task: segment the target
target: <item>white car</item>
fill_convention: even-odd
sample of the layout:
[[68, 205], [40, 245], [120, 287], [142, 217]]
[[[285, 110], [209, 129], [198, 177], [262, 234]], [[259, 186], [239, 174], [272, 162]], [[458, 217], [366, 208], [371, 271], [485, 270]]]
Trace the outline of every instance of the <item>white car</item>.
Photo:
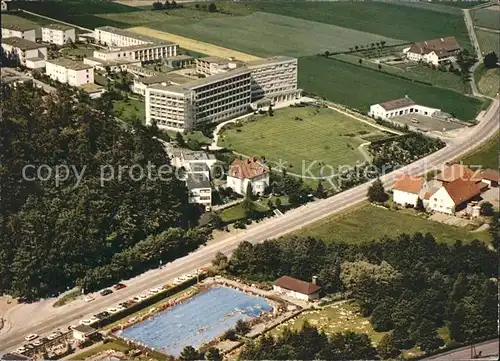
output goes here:
[[55, 332], [51, 334], [46, 338], [49, 340], [53, 340], [62, 335], [62, 333], [58, 331], [56, 332]]
[[116, 308], [117, 312], [121, 311], [127, 308], [121, 305], [118, 305]]
[[116, 308], [111, 307], [106, 310], [106, 311], [112, 314], [114, 314], [118, 312], [117, 308]]
[[39, 336], [36, 334], [31, 334], [25, 337], [26, 342], [27, 341], [32, 341], [38, 338]]
[[160, 291], [161, 293], [161, 289], [157, 288], [154, 288], [149, 290], [149, 294], [154, 295], [159, 293]]
[[90, 319], [83, 319], [85, 320], [81, 320], [79, 323], [82, 325], [84, 325], [88, 326], [93, 323], [92, 322]]
[[90, 319], [91, 322], [94, 323], [99, 321], [99, 318], [98, 318], [94, 316], [93, 315]]
[[83, 300], [86, 302], [90, 302], [96, 299], [91, 295], [89, 295]]
[[34, 346], [38, 346], [37, 347], [42, 345], [44, 343], [40, 340], [37, 340], [32, 343]]
[[16, 353], [21, 354], [25, 353], [27, 350], [23, 347], [19, 347], [16, 351]]
[[144, 295], [140, 295], [138, 296], [141, 301], [146, 299], [150, 296], [146, 295], [142, 294]]

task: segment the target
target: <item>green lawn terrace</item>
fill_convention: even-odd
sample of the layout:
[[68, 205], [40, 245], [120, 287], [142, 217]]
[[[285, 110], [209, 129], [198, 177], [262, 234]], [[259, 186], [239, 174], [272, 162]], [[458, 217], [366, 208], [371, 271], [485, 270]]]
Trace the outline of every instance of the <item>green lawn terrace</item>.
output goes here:
[[[253, 116], [240, 125], [230, 126], [223, 132], [218, 144], [227, 147], [239, 155], [265, 157], [271, 168], [284, 167], [289, 174], [297, 174], [305, 179], [310, 178], [321, 177], [320, 169], [325, 167], [325, 177], [332, 176], [332, 170], [336, 170], [340, 166], [353, 166], [370, 160], [370, 156], [362, 145], [373, 139], [382, 139], [388, 135], [377, 128], [334, 110], [326, 108], [312, 106], [292, 107], [274, 110], [274, 116], [264, 115]], [[303, 168], [310, 170], [303, 173]]]

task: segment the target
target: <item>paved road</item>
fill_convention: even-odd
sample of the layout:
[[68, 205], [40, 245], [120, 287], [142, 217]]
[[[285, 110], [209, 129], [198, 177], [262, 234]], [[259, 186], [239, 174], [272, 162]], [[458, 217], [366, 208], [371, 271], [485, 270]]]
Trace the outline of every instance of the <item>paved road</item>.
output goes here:
[[[270, 238], [275, 238], [296, 230], [332, 214], [337, 213], [366, 199], [366, 194], [370, 183], [366, 183], [329, 198], [320, 200], [290, 211], [280, 217], [272, 218], [254, 225], [245, 231], [229, 237], [223, 240], [202, 247], [196, 251], [167, 265], [161, 270], [153, 270], [127, 281], [128, 287], [105, 297], [99, 297], [94, 301], [88, 304], [79, 299], [65, 306], [54, 309], [46, 302], [43, 307], [39, 304], [19, 306], [10, 312], [11, 323], [9, 331], [0, 336], [0, 343], [5, 351], [22, 342], [26, 334], [31, 333], [44, 334], [58, 327], [66, 327], [70, 324], [75, 324], [82, 318], [114, 305], [124, 299], [132, 297], [149, 289], [163, 284], [172, 279], [183, 274], [191, 272], [195, 269], [209, 264], [218, 250], [228, 255], [243, 241], [258, 243]], [[469, 152], [498, 131], [499, 106], [498, 98], [492, 104], [482, 121], [477, 125], [465, 130], [463, 136], [449, 141], [448, 146], [429, 156], [399, 170], [381, 178], [386, 186], [390, 186], [397, 175], [404, 171], [414, 175], [423, 173], [441, 166], [446, 162], [453, 160], [463, 154]]]
[[57, 89], [43, 82], [28, 76], [24, 73], [20, 72], [13, 68], [8, 68], [4, 67], [3, 69], [2, 67], [2, 72], [10, 75], [14, 75], [19, 77], [20, 79], [25, 80], [29, 80], [33, 81], [33, 83], [44, 90], [45, 92], [50, 93], [54, 93], [58, 90]]
[[[481, 351], [481, 358], [475, 360], [498, 360], [499, 350], [499, 339], [480, 343], [475, 345], [476, 354], [479, 354]], [[467, 346], [430, 357], [422, 360], [451, 360], [455, 361], [464, 360], [471, 360], [471, 350], [469, 346]]]

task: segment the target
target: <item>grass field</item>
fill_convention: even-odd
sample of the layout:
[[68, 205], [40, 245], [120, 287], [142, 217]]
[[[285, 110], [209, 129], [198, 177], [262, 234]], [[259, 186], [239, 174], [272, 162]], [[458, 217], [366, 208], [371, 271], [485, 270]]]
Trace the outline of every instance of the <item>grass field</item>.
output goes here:
[[[201, 19], [195, 22], [189, 21], [179, 24], [164, 21], [157, 23], [150, 23], [147, 27], [216, 45], [259, 56], [273, 56], [278, 54], [292, 56], [313, 55], [327, 50], [331, 52], [348, 50], [348, 48], [360, 44], [368, 44], [372, 42], [386, 41], [387, 45], [400, 43], [400, 40], [333, 25], [304, 20], [296, 18], [261, 12], [257, 12], [244, 16], [232, 16]], [[184, 44], [180, 44], [183, 48], [192, 49]], [[200, 50], [203, 54], [207, 51]]]
[[160, 39], [177, 43], [180, 47], [197, 52], [213, 56], [226, 57], [224, 58], [234, 57], [240, 60], [245, 61], [260, 59], [255, 56], [230, 49], [221, 47], [216, 45], [172, 34], [144, 27], [135, 27], [135, 28], [128, 29], [139, 34], [150, 36]]
[[113, 101], [113, 109], [117, 117], [126, 121], [133, 121], [134, 119], [138, 119], [143, 122], [145, 122], [145, 106], [144, 102], [138, 100], [132, 99], [127, 100]]
[[[411, 66], [406, 68], [391, 65], [381, 64], [381, 71], [411, 79], [426, 82], [441, 87], [464, 93], [470, 92], [470, 86], [462, 82], [460, 77], [453, 73], [432, 69], [426, 66], [415, 63]], [[346, 61], [355, 65], [377, 70], [378, 71], [379, 64], [365, 59], [363, 59], [361, 64], [359, 64], [359, 57], [348, 54], [339, 54], [332, 57], [342, 61]]]
[[453, 243], [457, 240], [470, 241], [476, 239], [486, 242], [490, 241], [489, 234], [485, 232], [472, 233], [465, 229], [429, 220], [405, 211], [398, 211], [388, 210], [365, 203], [319, 221], [294, 233], [304, 236], [318, 237], [328, 242], [338, 242], [361, 243], [379, 239], [384, 236], [395, 237], [403, 233], [412, 234], [417, 232], [430, 233], [440, 242]]
[[494, 10], [492, 6], [492, 9], [488, 8], [484, 8], [473, 10], [471, 15], [476, 26], [494, 29], [496, 30], [500, 30], [500, 11]]
[[[361, 144], [367, 142], [361, 137], [368, 134], [377, 135], [384, 134], [375, 128], [330, 109], [310, 107], [296, 108], [291, 108], [276, 109], [273, 117], [266, 115], [258, 118], [254, 121], [245, 123], [242, 127], [229, 129], [223, 133], [219, 144], [240, 153], [250, 156], [263, 156], [269, 161], [278, 163], [285, 162], [289, 172], [302, 174], [303, 161], [306, 169], [312, 164], [311, 171], [315, 176], [319, 176], [321, 167], [324, 166], [336, 168], [341, 165], [353, 165], [357, 162], [365, 161], [364, 154], [357, 149]], [[331, 175], [332, 169], [325, 168], [326, 176]]]
[[370, 105], [394, 99], [401, 98], [407, 95], [418, 103], [442, 109], [443, 111], [454, 114], [457, 118], [467, 121], [473, 120], [481, 107], [481, 101], [450, 90], [425, 85], [394, 77], [375, 71], [362, 68], [358, 66], [316, 56], [299, 58], [299, 87], [309, 92], [367, 113]]
[[471, 153], [467, 155], [461, 160], [464, 164], [469, 165], [481, 165], [485, 168], [495, 169], [499, 169], [500, 139], [500, 131], [496, 136], [492, 138], [479, 148]]
[[[320, 22], [358, 30], [383, 36], [401, 39], [409, 41], [420, 41], [454, 35], [462, 47], [469, 47], [470, 43], [466, 27], [461, 12], [446, 14], [432, 9], [420, 8], [409, 8], [403, 5], [370, 1], [359, 1], [355, 2], [349, 1], [330, 2], [292, 1], [259, 2], [255, 5], [262, 11]], [[362, 39], [358, 43], [364, 44]]]
[[476, 70], [474, 74], [476, 81], [478, 87], [481, 93], [487, 95], [491, 97], [495, 97], [500, 91], [500, 68], [490, 69], [486, 69], [482, 63]]
[[499, 37], [500, 39], [500, 34], [486, 31], [477, 29], [475, 29], [478, 40], [482, 53], [486, 54], [494, 51], [497, 55], [500, 54], [500, 44]]

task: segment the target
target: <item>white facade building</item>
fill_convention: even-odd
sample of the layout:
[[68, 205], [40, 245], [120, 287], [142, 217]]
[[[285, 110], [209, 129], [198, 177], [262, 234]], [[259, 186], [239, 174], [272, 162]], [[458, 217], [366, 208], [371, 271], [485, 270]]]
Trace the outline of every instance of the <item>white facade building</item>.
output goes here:
[[27, 40], [34, 42], [36, 41], [36, 37], [35, 28], [30, 26], [26, 26], [14, 24], [2, 24], [2, 39], [11, 37], [15, 37]]
[[201, 74], [209, 77], [209, 76], [225, 72], [241, 67], [245, 65], [243, 62], [235, 60], [234, 58], [224, 58], [212, 56], [195, 59], [195, 70], [197, 74]]
[[42, 42], [45, 42], [62, 46], [70, 42], [76, 42], [76, 37], [75, 28], [62, 24], [48, 24], [50, 25], [45, 25], [41, 27], [42, 35]]
[[319, 299], [319, 293], [322, 288], [315, 284], [296, 279], [288, 276], [284, 276], [274, 282], [273, 287], [273, 291], [280, 294], [283, 294], [289, 297], [304, 301], [311, 301]]
[[131, 88], [132, 92], [145, 96], [147, 87], [154, 85], [161, 85], [165, 86], [176, 85], [181, 85], [189, 83], [194, 81], [194, 79], [189, 77], [178, 74], [172, 73], [162, 73], [148, 77], [134, 78], [134, 83]]
[[206, 211], [210, 210], [212, 203], [212, 192], [211, 185], [209, 179], [205, 174], [201, 173], [187, 173], [186, 184], [189, 193], [188, 198], [189, 203], [199, 204], [204, 206]]
[[411, 205], [415, 207], [421, 194], [423, 187], [424, 189], [425, 180], [420, 177], [414, 177], [407, 174], [403, 174], [395, 181], [392, 187], [393, 193], [393, 200], [394, 202], [403, 206]]
[[409, 60], [416, 61], [416, 62], [421, 61], [432, 64], [436, 66], [443, 62], [450, 61], [454, 61], [456, 56], [460, 51], [460, 47], [455, 37], [447, 37], [419, 42], [415, 43], [410, 47], [403, 50], [403, 52]]
[[220, 122], [247, 113], [251, 98], [251, 85], [250, 70], [242, 68], [200, 79], [183, 85], [173, 86], [154, 85], [146, 89], [146, 124], [150, 124], [155, 120], [159, 129], [168, 129], [178, 131], [190, 130], [201, 123], [214, 122]]
[[394, 100], [379, 104], [371, 105], [368, 115], [376, 119], [381, 119], [386, 120], [392, 117], [397, 116], [401, 116], [411, 114], [418, 114], [426, 116], [430, 116], [441, 111], [440, 109], [428, 107], [416, 104], [414, 101], [407, 97], [395, 100]]
[[251, 185], [253, 194], [258, 195], [264, 194], [265, 190], [269, 185], [269, 168], [263, 165], [255, 158], [249, 158], [245, 159], [235, 159], [231, 165], [227, 178], [227, 187], [231, 188], [235, 192], [241, 195], [246, 195], [249, 182]]
[[458, 179], [450, 183], [443, 183], [442, 187], [437, 190], [434, 194], [432, 194], [429, 200], [429, 208], [434, 211], [449, 214], [454, 214], [458, 210], [465, 207], [467, 202], [479, 196], [488, 186], [487, 184], [480, 182], [473, 181], [461, 178]]
[[49, 77], [62, 83], [66, 83], [72, 86], [81, 86], [85, 84], [94, 84], [94, 71], [92, 66], [86, 65], [84, 63], [71, 60], [64, 58], [57, 58], [57, 59], [46, 60], [46, 73]]
[[16, 61], [21, 65], [29, 67], [33, 66], [37, 67], [44, 67], [47, 56], [47, 49], [46, 45], [36, 43], [32, 41], [16, 37], [10, 37], [6, 38], [2, 38], [2, 50], [5, 56]]

